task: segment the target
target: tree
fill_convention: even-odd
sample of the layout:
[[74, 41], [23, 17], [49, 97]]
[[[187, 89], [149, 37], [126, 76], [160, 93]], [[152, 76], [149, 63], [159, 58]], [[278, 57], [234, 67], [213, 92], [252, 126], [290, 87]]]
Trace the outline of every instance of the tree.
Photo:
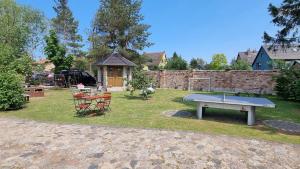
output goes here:
[[201, 58], [197, 58], [198, 68], [198, 69], [203, 70], [205, 70], [207, 66], [207, 63]]
[[193, 69], [197, 69], [202, 70], [206, 69], [206, 65], [207, 65], [205, 61], [203, 59], [199, 58], [193, 58], [190, 63], [190, 67]]
[[284, 46], [289, 45], [294, 42], [299, 43], [300, 41], [299, 26], [300, 28], [300, 0], [284, 0], [282, 4], [278, 7], [277, 7], [272, 4], [270, 4], [268, 9], [270, 14], [273, 18], [272, 22], [277, 26], [281, 28], [280, 29], [275, 36], [275, 37], [270, 36], [269, 34], [265, 32], [264, 35], [264, 43], [280, 44]]
[[0, 110], [3, 110], [21, 108], [24, 103], [23, 95], [24, 90], [21, 84], [24, 80], [24, 76], [29, 76], [32, 72], [32, 60], [28, 53], [33, 49], [35, 49], [38, 45], [45, 29], [45, 20], [42, 14], [38, 11], [26, 6], [19, 5], [15, 1], [11, 0], [1, 0], [0, 3]]
[[277, 76], [276, 77], [276, 83], [275, 90], [277, 93], [277, 95], [286, 100], [292, 99], [293, 100], [300, 100], [300, 94], [299, 96], [300, 88], [300, 70], [298, 69], [292, 69], [286, 70], [288, 69], [283, 69], [279, 72], [281, 73]]
[[14, 0], [1, 0], [0, 3], [0, 44], [4, 44], [12, 49], [15, 57], [20, 57], [36, 48], [40, 43], [43, 36], [44, 30], [45, 32], [46, 24], [45, 19], [42, 13], [38, 11], [27, 6], [18, 5]]
[[57, 15], [56, 17], [52, 19], [52, 25], [54, 29], [55, 29], [58, 35], [59, 39], [61, 39], [63, 44], [67, 47], [67, 53], [77, 56], [79, 55], [81, 50], [80, 50], [82, 46], [81, 41], [82, 43], [82, 38], [78, 33], [78, 22], [74, 17], [72, 13], [72, 12], [68, 6], [68, 0], [55, 0], [55, 5], [53, 8]]
[[252, 67], [251, 66], [247, 61], [239, 59], [237, 60], [233, 59], [231, 63], [231, 69], [236, 70], [252, 70]]
[[89, 68], [89, 62], [87, 58], [83, 57], [78, 57], [76, 58], [75, 59], [73, 65], [73, 67], [78, 69], [81, 70], [88, 70]]
[[198, 63], [196, 59], [194, 58], [192, 58], [190, 62], [190, 68], [193, 69], [197, 69], [198, 67]]
[[98, 47], [105, 48], [113, 50], [118, 50], [120, 49], [133, 51], [142, 50], [146, 47], [148, 47], [153, 44], [147, 40], [150, 34], [148, 30], [150, 26], [142, 23], [143, 17], [140, 13], [142, 2], [141, 0], [100, 0], [100, 7], [96, 14], [92, 27], [92, 31], [91, 35], [89, 39], [92, 44], [92, 48]]
[[173, 70], [187, 70], [187, 62], [180, 56], [176, 54], [178, 53], [174, 52], [173, 57], [169, 59], [165, 67], [166, 69]]
[[44, 49], [45, 53], [46, 54], [48, 58], [55, 66], [55, 72], [57, 73], [62, 70], [66, 70], [71, 68], [73, 61], [73, 56], [71, 55], [66, 56], [66, 50], [64, 46], [60, 44], [60, 43], [55, 31], [54, 30], [50, 30], [49, 34], [50, 35], [45, 37], [46, 45]]
[[225, 55], [223, 54], [215, 54], [214, 56], [213, 54], [212, 60], [210, 64], [210, 68], [214, 70], [220, 70], [225, 69], [225, 68], [227, 64], [227, 60]]

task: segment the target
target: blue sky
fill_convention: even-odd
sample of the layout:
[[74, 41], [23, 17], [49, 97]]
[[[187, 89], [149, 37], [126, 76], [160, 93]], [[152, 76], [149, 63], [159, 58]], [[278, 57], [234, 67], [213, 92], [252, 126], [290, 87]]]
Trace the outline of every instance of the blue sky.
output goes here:
[[[267, 8], [269, 3], [280, 4], [281, 0], [203, 0], [144, 0], [141, 12], [144, 16], [144, 23], [151, 25], [150, 31], [151, 35], [149, 40], [155, 44], [144, 50], [145, 52], [166, 51], [169, 58], [174, 51], [180, 54], [188, 61], [194, 57], [200, 57], [207, 61], [211, 61], [211, 56], [216, 53], [225, 53], [229, 61], [236, 56], [239, 51], [244, 51], [249, 48], [258, 50], [262, 43], [262, 36], [264, 31], [268, 31], [269, 33], [273, 33], [277, 30], [271, 22], [271, 18], [268, 13]], [[79, 33], [84, 37], [85, 51], [90, 45], [87, 41], [88, 32], [93, 18], [99, 6], [99, 0], [69, 0], [69, 5], [76, 19], [79, 20]], [[18, 3], [25, 4], [44, 12], [45, 16], [50, 19], [56, 15], [52, 8], [53, 4], [53, 0], [17, 0]], [[43, 55], [38, 52], [38, 55]]]

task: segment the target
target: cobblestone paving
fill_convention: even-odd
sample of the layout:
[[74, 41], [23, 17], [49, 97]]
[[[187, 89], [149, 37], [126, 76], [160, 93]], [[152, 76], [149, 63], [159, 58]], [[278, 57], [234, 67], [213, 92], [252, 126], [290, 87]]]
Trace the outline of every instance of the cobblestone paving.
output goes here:
[[104, 169], [117, 168], [123, 169], [128, 168], [152, 168], [154, 169], [167, 168], [231, 168], [235, 169], [252, 168], [257, 168], [261, 169], [266, 168], [278, 169], [287, 168], [300, 168], [300, 145], [283, 144], [225, 136], [220, 136], [188, 132], [163, 131], [155, 130], [93, 126], [83, 125], [65, 125], [50, 123], [45, 123], [4, 118], [0, 118], [0, 168], [26, 168], [30, 169], [41, 168], [69, 169], [74, 168], [80, 168], [91, 169], [102, 168]]

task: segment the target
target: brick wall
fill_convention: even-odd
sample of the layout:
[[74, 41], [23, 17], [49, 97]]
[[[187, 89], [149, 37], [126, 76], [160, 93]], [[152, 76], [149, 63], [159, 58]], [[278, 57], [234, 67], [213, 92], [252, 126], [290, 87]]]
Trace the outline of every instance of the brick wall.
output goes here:
[[[273, 93], [273, 89], [275, 85], [275, 81], [272, 78], [279, 73], [275, 71], [193, 71], [185, 70], [179, 71], [165, 70], [163, 71], [151, 71], [147, 72], [148, 76], [152, 77], [157, 83], [157, 87], [162, 88], [171, 88], [187, 90], [190, 88], [194, 90], [202, 90], [206, 91], [210, 89], [210, 90], [215, 91], [228, 91], [243, 92], [260, 93], [258, 92], [267, 93]], [[201, 78], [199, 80], [196, 78]]]

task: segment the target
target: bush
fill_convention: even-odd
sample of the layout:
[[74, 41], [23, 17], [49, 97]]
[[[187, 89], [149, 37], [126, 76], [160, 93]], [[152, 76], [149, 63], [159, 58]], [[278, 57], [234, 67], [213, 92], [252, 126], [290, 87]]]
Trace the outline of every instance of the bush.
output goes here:
[[300, 70], [295, 69], [291, 69], [287, 70], [288, 69], [283, 69], [280, 74], [276, 78], [276, 82], [275, 91], [277, 91], [277, 95], [281, 97], [286, 100], [290, 99], [295, 100], [300, 100]]
[[136, 68], [133, 72], [133, 76], [131, 81], [128, 82], [129, 86], [130, 86], [129, 89], [132, 96], [135, 90], [140, 90], [142, 91], [141, 95], [142, 95], [144, 99], [146, 99], [150, 93], [146, 90], [151, 86], [152, 82], [152, 79], [151, 79], [146, 75], [144, 71], [137, 69]]
[[231, 65], [231, 69], [234, 70], [252, 70], [252, 68], [250, 64], [246, 61], [244, 60], [239, 60], [241, 59], [234, 61], [233, 61]]
[[1, 72], [0, 75], [0, 110], [15, 109], [21, 108], [24, 103], [24, 99], [22, 94], [24, 93], [23, 86], [22, 88], [21, 81], [21, 76], [13, 72]]

